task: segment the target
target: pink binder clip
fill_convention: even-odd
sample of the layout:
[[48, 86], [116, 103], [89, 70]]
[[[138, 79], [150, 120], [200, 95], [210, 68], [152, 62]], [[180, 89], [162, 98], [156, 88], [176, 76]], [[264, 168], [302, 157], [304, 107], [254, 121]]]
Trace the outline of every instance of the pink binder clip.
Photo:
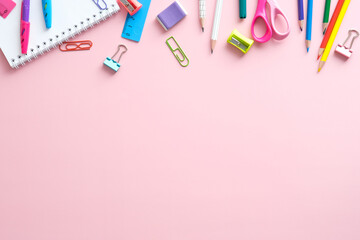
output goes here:
[[[343, 56], [347, 59], [349, 59], [351, 56], [353, 52], [352, 49], [353, 44], [356, 38], [360, 36], [359, 32], [353, 29], [352, 29], [350, 30], [349, 31], [348, 36], [344, 42], [343, 44], [340, 44], [336, 47], [335, 52]], [[355, 34], [352, 39], [349, 47], [348, 47], [344, 45], [348, 42], [352, 35], [353, 32]]]

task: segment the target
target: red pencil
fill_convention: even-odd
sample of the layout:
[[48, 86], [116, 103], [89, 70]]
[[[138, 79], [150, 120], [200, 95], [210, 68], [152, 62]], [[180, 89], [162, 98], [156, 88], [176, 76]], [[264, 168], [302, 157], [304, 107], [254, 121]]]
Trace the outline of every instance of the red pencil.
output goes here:
[[320, 47], [317, 60], [318, 60], [323, 53], [329, 40], [331, 34], [342, 7], [345, 0], [339, 0], [333, 14], [330, 22], [327, 29]]

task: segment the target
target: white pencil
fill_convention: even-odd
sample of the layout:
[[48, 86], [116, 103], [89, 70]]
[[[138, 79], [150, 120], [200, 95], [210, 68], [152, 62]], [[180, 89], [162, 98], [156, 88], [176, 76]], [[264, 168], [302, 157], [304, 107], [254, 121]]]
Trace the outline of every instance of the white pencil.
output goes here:
[[216, 41], [218, 37], [219, 28], [220, 24], [221, 16], [223, 1], [224, 0], [217, 0], [215, 15], [213, 25], [211, 41], [211, 53], [213, 53], [216, 43]]
[[204, 32], [205, 19], [206, 11], [206, 1], [204, 0], [199, 0], [199, 15], [201, 27], [202, 28], [202, 32]]

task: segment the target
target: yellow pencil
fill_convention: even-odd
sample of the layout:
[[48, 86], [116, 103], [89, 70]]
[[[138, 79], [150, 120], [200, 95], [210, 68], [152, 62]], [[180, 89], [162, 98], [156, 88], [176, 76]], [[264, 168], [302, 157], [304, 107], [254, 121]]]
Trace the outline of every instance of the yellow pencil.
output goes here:
[[330, 36], [330, 37], [320, 61], [319, 66], [318, 72], [322, 71], [321, 70], [324, 66], [326, 62], [331, 50], [337, 34], [338, 32], [345, 15], [346, 12], [348, 8], [349, 4], [351, 0], [345, 0], [338, 17], [335, 24], [332, 32]]

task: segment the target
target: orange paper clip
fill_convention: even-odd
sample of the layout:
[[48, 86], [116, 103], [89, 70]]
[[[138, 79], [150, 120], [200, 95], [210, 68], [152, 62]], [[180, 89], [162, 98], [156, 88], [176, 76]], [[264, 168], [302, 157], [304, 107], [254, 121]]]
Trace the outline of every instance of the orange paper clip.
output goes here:
[[59, 46], [59, 49], [64, 52], [71, 51], [75, 51], [90, 50], [93, 44], [90, 40], [85, 40], [81, 41], [77, 41], [63, 42], [63, 44]]

